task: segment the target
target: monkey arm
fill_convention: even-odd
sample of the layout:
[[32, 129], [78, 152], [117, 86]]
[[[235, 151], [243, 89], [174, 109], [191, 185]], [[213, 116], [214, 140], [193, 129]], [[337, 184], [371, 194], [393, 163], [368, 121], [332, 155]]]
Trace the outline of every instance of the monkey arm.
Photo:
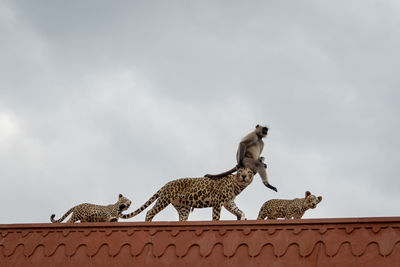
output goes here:
[[264, 146], [264, 143], [261, 139], [260, 144], [260, 154], [263, 150]]
[[243, 160], [245, 155], [246, 149], [247, 151], [248, 142], [242, 141], [239, 145], [237, 156], [237, 161], [238, 165], [243, 166]]

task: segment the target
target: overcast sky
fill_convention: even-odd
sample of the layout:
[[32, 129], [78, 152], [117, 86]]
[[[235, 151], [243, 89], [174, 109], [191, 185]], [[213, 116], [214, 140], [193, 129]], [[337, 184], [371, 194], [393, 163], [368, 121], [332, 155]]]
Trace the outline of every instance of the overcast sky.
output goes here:
[[[270, 183], [278, 188], [278, 194], [263, 185], [259, 176], [235, 200], [248, 219], [255, 219], [262, 204], [269, 199], [303, 197], [306, 190], [324, 199], [316, 209], [307, 211], [304, 218], [399, 216], [400, 90], [400, 6], [399, 1], [366, 0], [320, 1], [103, 1], [1, 0], [0, 5], [0, 223], [27, 223], [48, 222], [52, 212], [58, 218], [73, 206], [84, 202], [104, 204], [115, 203], [120, 192], [132, 200], [131, 212], [139, 207], [169, 180], [185, 177], [200, 177], [207, 173], [217, 173], [234, 167], [237, 146], [243, 136], [254, 129], [256, 124], [264, 124], [270, 128], [263, 153], [267, 163]], [[178, 215], [170, 205], [153, 220], [178, 221]], [[189, 220], [211, 220], [212, 210], [198, 208], [190, 215]], [[237, 218], [223, 209], [221, 220], [233, 220]], [[129, 221], [144, 221], [146, 210]]]

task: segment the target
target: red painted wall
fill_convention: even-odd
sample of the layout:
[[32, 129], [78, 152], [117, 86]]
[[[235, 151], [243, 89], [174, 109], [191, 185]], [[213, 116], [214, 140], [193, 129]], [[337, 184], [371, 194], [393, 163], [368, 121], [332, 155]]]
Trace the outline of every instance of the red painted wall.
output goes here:
[[313, 219], [295, 220], [263, 221], [178, 222], [161, 222], [143, 223], [139, 222], [67, 224], [18, 224], [0, 225], [0, 266], [192, 266], [274, 266], [324, 266], [352, 266], [373, 267], [380, 266], [400, 267], [400, 217], [386, 218]]

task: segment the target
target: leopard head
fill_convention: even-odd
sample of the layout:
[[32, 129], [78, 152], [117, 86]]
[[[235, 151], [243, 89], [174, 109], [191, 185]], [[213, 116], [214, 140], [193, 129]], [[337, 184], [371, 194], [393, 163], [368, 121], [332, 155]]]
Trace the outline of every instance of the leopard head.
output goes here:
[[119, 198], [118, 202], [119, 206], [119, 210], [120, 212], [123, 211], [127, 210], [130, 206], [131, 205], [131, 201], [127, 198], [125, 197], [121, 194], [119, 194]]
[[250, 169], [248, 168], [239, 168], [236, 175], [236, 180], [239, 182], [243, 183], [247, 183], [248, 184], [252, 182], [254, 176], [254, 172]]
[[312, 209], [316, 208], [317, 204], [321, 202], [322, 200], [322, 196], [315, 197], [317, 196], [313, 195], [308, 191], [306, 191], [305, 194], [305, 204], [307, 208], [311, 208]]

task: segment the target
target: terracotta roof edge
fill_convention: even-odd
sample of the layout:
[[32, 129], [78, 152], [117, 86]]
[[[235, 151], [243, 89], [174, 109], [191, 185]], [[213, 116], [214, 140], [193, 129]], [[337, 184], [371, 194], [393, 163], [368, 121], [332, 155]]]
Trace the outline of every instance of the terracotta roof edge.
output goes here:
[[356, 217], [352, 218], [324, 218], [310, 219], [288, 220], [249, 220], [239, 221], [235, 220], [219, 221], [189, 221], [185, 222], [169, 221], [141, 222], [127, 222], [105, 223], [32, 223], [10, 224], [0, 224], [0, 229], [28, 229], [32, 230], [39, 227], [40, 229], [47, 228], [69, 228], [67, 229], [76, 228], [95, 228], [99, 226], [106, 228], [108, 227], [113, 228], [117, 226], [120, 227], [130, 227], [132, 226], [139, 227], [143, 226], [148, 228], [155, 227], [177, 227], [206, 226], [210, 227], [217, 226], [246, 226], [269, 225], [299, 225], [303, 224], [310, 225], [314, 224], [318, 225], [323, 224], [348, 224], [381, 223], [397, 223], [400, 221], [400, 217]]

